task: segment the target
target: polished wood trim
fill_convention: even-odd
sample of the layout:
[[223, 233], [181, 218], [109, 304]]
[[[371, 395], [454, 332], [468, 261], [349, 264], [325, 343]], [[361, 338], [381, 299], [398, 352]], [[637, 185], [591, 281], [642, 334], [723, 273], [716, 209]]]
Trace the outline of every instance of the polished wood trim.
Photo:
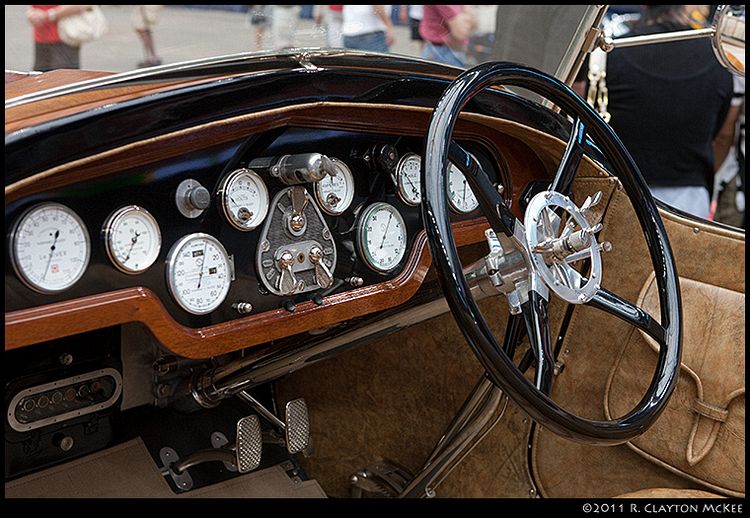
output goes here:
[[[176, 355], [192, 358], [206, 358], [239, 350], [326, 326], [400, 305], [413, 296], [424, 280], [431, 263], [425, 231], [418, 234], [405, 268], [396, 278], [376, 284], [325, 297], [322, 305], [309, 302], [298, 304], [294, 312], [280, 309], [197, 329], [185, 327], [174, 320], [153, 292], [143, 287], [130, 288], [5, 314], [5, 351], [11, 350], [46, 341], [122, 324], [137, 322], [143, 324], [162, 345]], [[487, 222], [481, 218], [453, 224], [454, 237], [458, 246], [482, 241]]]

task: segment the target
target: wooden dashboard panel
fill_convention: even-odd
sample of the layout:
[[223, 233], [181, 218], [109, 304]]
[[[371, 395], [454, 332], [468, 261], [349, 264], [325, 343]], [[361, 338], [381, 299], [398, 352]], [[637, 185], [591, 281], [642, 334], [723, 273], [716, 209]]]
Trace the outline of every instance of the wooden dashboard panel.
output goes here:
[[[200, 328], [190, 328], [175, 321], [155, 294], [147, 288], [136, 287], [5, 313], [5, 351], [54, 339], [131, 322], [139, 322], [146, 326], [157, 340], [176, 355], [193, 358], [205, 358], [235, 351], [397, 306], [412, 298], [423, 282], [431, 263], [425, 235], [423, 231], [418, 234], [404, 270], [392, 280], [324, 297], [322, 306], [308, 301], [297, 305], [294, 312], [278, 309]], [[388, 105], [341, 103], [310, 103], [239, 116], [218, 121], [133, 143], [41, 172], [5, 188], [5, 205], [28, 196], [94, 179], [116, 175], [129, 168], [147, 165], [155, 161], [246, 137], [252, 134], [283, 126], [394, 133], [407, 136], [421, 136], [425, 134], [432, 110], [425, 108]], [[521, 189], [531, 180], [550, 176], [550, 156], [540, 156], [522, 140], [533, 141], [538, 145], [551, 143], [562, 154], [564, 143], [509, 121], [473, 114], [463, 114], [456, 128], [456, 137], [482, 143], [501, 166], [507, 196], [517, 217], [522, 217], [517, 200]], [[481, 242], [487, 222], [481, 218], [454, 223], [454, 237], [458, 246]]]

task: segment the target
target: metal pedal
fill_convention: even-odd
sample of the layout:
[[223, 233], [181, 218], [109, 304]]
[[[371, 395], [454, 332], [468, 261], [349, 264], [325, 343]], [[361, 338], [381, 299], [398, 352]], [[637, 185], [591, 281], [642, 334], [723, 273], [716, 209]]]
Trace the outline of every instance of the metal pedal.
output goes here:
[[236, 429], [236, 460], [237, 468], [240, 473], [247, 473], [256, 469], [260, 465], [262, 448], [262, 433], [259, 418], [255, 415], [251, 415], [243, 418], [238, 421]]
[[353, 498], [362, 498], [364, 491], [375, 497], [388, 498], [394, 498], [399, 496], [406, 488], [413, 477], [406, 469], [392, 462], [384, 461], [379, 463], [369, 466], [350, 477], [351, 488], [350, 495]]
[[307, 407], [304, 398], [300, 398], [288, 402], [285, 407], [285, 425], [286, 443], [287, 449], [290, 454], [296, 454], [306, 449], [310, 443], [310, 437], [309, 416]]

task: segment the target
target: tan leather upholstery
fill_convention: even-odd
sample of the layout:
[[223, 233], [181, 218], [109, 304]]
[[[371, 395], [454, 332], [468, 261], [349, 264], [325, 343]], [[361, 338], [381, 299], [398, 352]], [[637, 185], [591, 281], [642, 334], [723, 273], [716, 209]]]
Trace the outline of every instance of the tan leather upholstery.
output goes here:
[[664, 488], [650, 488], [616, 496], [615, 498], [642, 498], [646, 499], [665, 498], [725, 498], [720, 495], [699, 490]]
[[[744, 294], [681, 277], [680, 284], [682, 298], [684, 335], [681, 374], [677, 387], [666, 411], [648, 432], [628, 444], [638, 454], [671, 471], [719, 492], [734, 496], [744, 496], [745, 402], [745, 371]], [[604, 399], [605, 414], [609, 418], [621, 416], [636, 404], [650, 382], [659, 346], [653, 339], [641, 332], [633, 334], [612, 368]], [[659, 314], [658, 295], [652, 275], [642, 289], [637, 304], [657, 319]]]

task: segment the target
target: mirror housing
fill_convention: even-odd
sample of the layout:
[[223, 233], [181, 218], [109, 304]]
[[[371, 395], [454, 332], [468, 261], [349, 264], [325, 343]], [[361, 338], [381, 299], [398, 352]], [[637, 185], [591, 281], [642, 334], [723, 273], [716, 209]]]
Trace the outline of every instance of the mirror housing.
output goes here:
[[714, 34], [712, 39], [714, 51], [720, 63], [734, 74], [745, 76], [745, 6], [720, 5], [715, 14], [713, 26]]

